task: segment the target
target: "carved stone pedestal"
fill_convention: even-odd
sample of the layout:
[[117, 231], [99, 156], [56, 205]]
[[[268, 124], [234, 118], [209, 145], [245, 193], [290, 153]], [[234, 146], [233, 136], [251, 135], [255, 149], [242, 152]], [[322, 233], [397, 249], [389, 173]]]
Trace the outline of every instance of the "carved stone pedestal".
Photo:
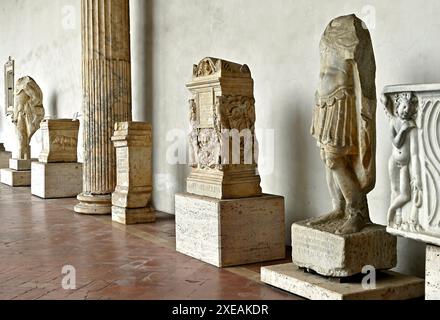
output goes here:
[[404, 275], [389, 271], [382, 272], [377, 274], [376, 285], [371, 287], [363, 286], [361, 280], [349, 282], [338, 282], [333, 279], [324, 277], [306, 272], [300, 269], [294, 264], [285, 264], [261, 268], [261, 281], [267, 284], [305, 298], [313, 300], [404, 300], [422, 297], [424, 293], [424, 283], [423, 279]]
[[34, 162], [32, 166], [31, 191], [33, 195], [37, 196], [44, 199], [67, 198], [71, 198], [76, 197], [81, 190], [82, 186], [82, 164], [78, 163], [48, 163]]
[[80, 124], [79, 120], [63, 119], [45, 119], [40, 125], [43, 139], [43, 147], [38, 160], [43, 163], [77, 163], [77, 155], [78, 135]]
[[292, 225], [292, 263], [261, 268], [261, 281], [268, 284], [306, 298], [316, 300], [357, 300], [376, 299], [387, 300], [410, 299], [424, 296], [424, 283], [423, 279], [403, 275], [389, 271], [380, 271], [394, 268], [397, 262], [396, 249], [396, 237], [387, 233], [385, 227], [371, 224], [366, 227], [360, 232], [346, 235], [339, 235], [334, 233], [342, 224], [344, 220], [336, 220], [316, 226], [307, 226], [310, 220]]
[[117, 183], [115, 191], [112, 195], [112, 217], [114, 221], [124, 224], [149, 223], [155, 221], [155, 215], [154, 211], [151, 207], [152, 179], [151, 172], [151, 127], [149, 124], [140, 122], [120, 122], [115, 125], [115, 132], [112, 140], [116, 148], [117, 178]]
[[193, 67], [193, 79], [187, 86], [193, 96], [190, 102], [190, 164], [192, 168], [190, 175], [187, 180], [187, 192], [204, 196], [222, 199], [242, 198], [259, 196], [263, 193], [260, 184], [261, 180], [257, 170], [256, 155], [255, 121], [256, 121], [254, 92], [254, 83], [248, 66], [214, 58], [205, 58]]
[[426, 251], [426, 279], [425, 277], [426, 285], [426, 289], [425, 287], [426, 295], [426, 300], [440, 300], [440, 247], [428, 245]]
[[9, 168], [0, 170], [0, 176], [1, 183], [5, 184], [12, 187], [27, 187], [31, 185], [31, 165], [33, 160], [10, 159], [9, 164]]
[[334, 233], [343, 224], [344, 220], [336, 220], [329, 223], [323, 224], [316, 226], [308, 226], [306, 221], [292, 225], [292, 261], [299, 267], [310, 269], [324, 276], [341, 277], [348, 277], [362, 272], [363, 266], [372, 266], [377, 270], [386, 270], [395, 267], [397, 262], [397, 238], [386, 232], [385, 227], [374, 225], [366, 226], [361, 232], [345, 235], [339, 235]]
[[248, 66], [214, 58], [205, 58], [193, 67], [193, 79], [187, 86], [192, 95], [190, 102], [190, 132], [189, 136], [191, 173], [187, 180], [187, 194], [176, 194], [176, 245], [177, 251], [219, 267], [224, 267], [247, 264], [285, 258], [284, 198], [279, 196], [263, 195], [257, 168], [257, 149], [255, 131], [255, 101], [253, 91], [254, 83]]
[[4, 146], [3, 144], [0, 144], [0, 169], [8, 168], [9, 166], [9, 161], [12, 157], [12, 153], [10, 152], [5, 151]]
[[228, 200], [222, 200], [189, 194], [176, 194], [176, 249], [180, 252], [218, 267], [225, 267], [281, 259], [285, 258], [284, 198], [279, 196], [265, 195], [259, 197]]
[[77, 163], [77, 145], [79, 128], [80, 124], [78, 120], [73, 121], [69, 119], [46, 119], [41, 124], [41, 128], [43, 140], [43, 148], [39, 158], [39, 162], [32, 163], [32, 179], [31, 191], [33, 195], [46, 199], [55, 198], [66, 198], [75, 197], [82, 189], [82, 164]]

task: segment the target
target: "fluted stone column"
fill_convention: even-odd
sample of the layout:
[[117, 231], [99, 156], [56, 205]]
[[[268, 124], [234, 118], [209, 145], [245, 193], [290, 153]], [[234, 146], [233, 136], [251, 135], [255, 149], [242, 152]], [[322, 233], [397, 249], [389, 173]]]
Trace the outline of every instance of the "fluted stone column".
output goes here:
[[82, 0], [82, 39], [83, 75], [84, 154], [83, 191], [78, 197], [79, 203], [75, 208], [76, 212], [86, 214], [111, 214], [111, 195], [116, 185], [116, 168], [115, 151], [111, 140], [115, 123], [118, 122], [131, 121], [131, 90], [130, 45], [129, 0]]

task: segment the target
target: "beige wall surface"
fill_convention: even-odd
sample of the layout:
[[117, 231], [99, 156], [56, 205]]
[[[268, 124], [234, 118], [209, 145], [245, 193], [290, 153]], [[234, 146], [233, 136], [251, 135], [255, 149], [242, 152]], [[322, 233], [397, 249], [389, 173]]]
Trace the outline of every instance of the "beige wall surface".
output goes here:
[[[440, 30], [438, 18], [440, 2], [436, 0], [351, 1], [297, 0], [131, 0], [132, 41], [133, 113], [135, 120], [152, 121], [154, 130], [153, 163], [155, 208], [165, 212], [174, 213], [174, 193], [183, 191], [188, 170], [184, 164], [176, 165], [168, 162], [173, 144], [185, 148], [185, 142], [173, 140], [177, 133], [186, 133], [188, 129], [188, 92], [184, 85], [191, 79], [192, 65], [208, 55], [249, 65], [255, 82], [257, 128], [262, 133], [260, 141], [262, 186], [264, 192], [286, 196], [286, 231], [292, 222], [321, 214], [330, 209], [330, 201], [326, 186], [323, 165], [309, 131], [319, 70], [319, 39], [331, 18], [355, 12], [370, 28], [376, 56], [378, 97], [385, 85], [401, 83], [421, 83], [440, 82], [440, 44], [437, 40]], [[31, 75], [41, 86], [48, 115], [59, 118], [70, 117], [81, 110], [81, 81], [80, 0], [0, 0], [0, 40], [0, 62], [5, 62], [10, 54], [16, 59], [16, 76]], [[378, 121], [377, 187], [369, 196], [372, 219], [377, 223], [384, 224], [389, 203], [389, 184], [387, 164], [391, 149], [387, 123], [383, 109], [379, 103], [377, 116]], [[399, 270], [422, 276], [424, 267], [424, 245], [401, 239], [399, 243]], [[10, 151], [15, 149], [13, 127], [4, 117], [3, 94], [1, 90], [0, 99], [0, 139]], [[40, 152], [41, 137], [38, 132], [33, 139], [34, 156]], [[0, 89], [4, 78], [0, 77]]]

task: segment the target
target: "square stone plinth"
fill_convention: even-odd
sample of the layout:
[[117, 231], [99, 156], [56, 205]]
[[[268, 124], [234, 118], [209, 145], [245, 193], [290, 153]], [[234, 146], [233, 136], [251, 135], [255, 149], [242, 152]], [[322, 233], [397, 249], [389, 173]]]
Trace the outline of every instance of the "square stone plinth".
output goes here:
[[313, 300], [406, 300], [424, 296], [424, 280], [419, 278], [404, 275], [390, 271], [386, 271], [377, 275], [375, 287], [370, 282], [368, 287], [362, 285], [362, 280], [356, 282], [346, 283], [337, 282], [333, 279], [305, 272], [293, 264], [292, 263], [261, 268], [261, 281], [267, 284], [305, 298]]
[[9, 162], [12, 156], [12, 152], [0, 151], [0, 169], [9, 168]]
[[34, 162], [32, 165], [32, 181], [31, 190], [32, 194], [44, 199], [67, 198], [72, 198], [77, 196], [82, 190], [82, 164], [78, 163], [48, 163]]
[[284, 198], [279, 196], [265, 195], [260, 197], [228, 200], [222, 200], [189, 194], [176, 194], [176, 247], [177, 251], [216, 266], [221, 267], [233, 266], [280, 259], [285, 258]]
[[11, 169], [1, 169], [0, 172], [0, 179], [3, 184], [13, 187], [27, 187], [31, 185], [31, 171], [18, 171]]
[[440, 300], [440, 247], [428, 245], [426, 249], [426, 300]]
[[156, 218], [154, 209], [150, 208], [144, 208], [132, 209], [113, 206], [112, 209], [112, 221], [122, 224], [129, 225], [155, 222]]
[[13, 158], [9, 160], [9, 168], [18, 171], [27, 171], [31, 170], [31, 165], [33, 160], [29, 160], [15, 159]]
[[316, 226], [307, 226], [309, 220], [299, 223], [292, 224], [292, 258], [294, 263], [300, 267], [310, 269], [324, 276], [345, 277], [357, 274], [362, 272], [363, 267], [368, 266], [372, 266], [377, 270], [385, 270], [395, 268], [397, 261], [397, 238], [386, 232], [386, 228], [382, 226], [372, 224], [366, 227], [361, 232], [344, 235], [338, 235], [334, 232], [341, 227], [345, 220], [339, 220]]

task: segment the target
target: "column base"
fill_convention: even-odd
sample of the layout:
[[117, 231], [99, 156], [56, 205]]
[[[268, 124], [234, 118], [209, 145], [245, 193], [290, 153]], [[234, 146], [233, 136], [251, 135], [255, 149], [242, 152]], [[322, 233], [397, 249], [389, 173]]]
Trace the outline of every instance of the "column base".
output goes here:
[[403, 275], [392, 271], [377, 272], [376, 284], [375, 288], [369, 288], [362, 285], [362, 276], [360, 280], [349, 282], [338, 282], [333, 279], [306, 272], [299, 269], [294, 263], [286, 264], [264, 267], [261, 270], [261, 281], [272, 286], [311, 300], [405, 300], [423, 297], [424, 293], [424, 280], [416, 277]]
[[218, 267], [227, 267], [281, 259], [285, 258], [285, 247], [284, 198], [279, 196], [265, 195], [259, 197], [228, 200], [224, 200], [187, 194], [177, 194], [175, 199], [176, 203], [176, 251]]
[[147, 223], [151, 223], [156, 221], [156, 218], [154, 209], [150, 207], [133, 209], [129, 208], [125, 208], [114, 206], [112, 208], [112, 220], [115, 222], [126, 225], [140, 224]]
[[112, 211], [111, 194], [105, 195], [99, 195], [81, 194], [76, 197], [81, 202], [74, 207], [74, 211], [77, 213], [89, 215], [110, 215]]
[[19, 171], [11, 169], [1, 169], [0, 172], [0, 177], [1, 175], [0, 181], [4, 184], [13, 187], [27, 187], [31, 186], [31, 172], [30, 170], [26, 171]]
[[34, 195], [44, 199], [67, 198], [72, 198], [77, 196], [82, 191], [82, 164], [78, 163], [48, 163], [34, 162], [32, 165], [32, 179], [31, 193]]

